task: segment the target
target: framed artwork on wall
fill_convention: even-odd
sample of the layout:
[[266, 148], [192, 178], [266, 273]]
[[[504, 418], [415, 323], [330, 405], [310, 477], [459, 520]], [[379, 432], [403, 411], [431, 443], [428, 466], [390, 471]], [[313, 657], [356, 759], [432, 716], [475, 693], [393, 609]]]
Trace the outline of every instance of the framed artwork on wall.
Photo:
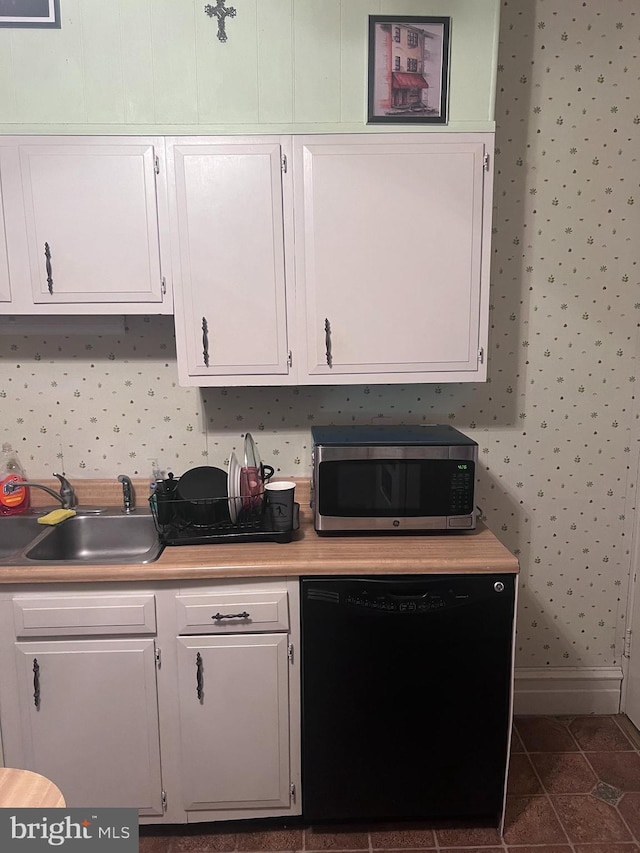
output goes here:
[[60, 28], [60, 21], [59, 0], [0, 0], [0, 27], [21, 27]]
[[446, 124], [450, 41], [450, 17], [402, 16], [369, 16], [368, 91], [368, 123], [435, 124]]

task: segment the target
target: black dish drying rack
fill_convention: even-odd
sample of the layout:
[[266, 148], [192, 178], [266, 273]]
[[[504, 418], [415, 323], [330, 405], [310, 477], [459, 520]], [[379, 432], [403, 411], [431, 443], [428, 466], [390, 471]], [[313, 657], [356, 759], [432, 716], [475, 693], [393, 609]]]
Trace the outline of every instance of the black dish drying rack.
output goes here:
[[[158, 481], [149, 502], [155, 525], [161, 542], [166, 545], [223, 544], [265, 541], [287, 543], [292, 540], [295, 527], [285, 530], [274, 530], [270, 523], [265, 492], [250, 496], [228, 497], [219, 497], [194, 501], [183, 500], [174, 496], [178, 477], [168, 480]], [[294, 520], [298, 519], [299, 507], [295, 504]]]

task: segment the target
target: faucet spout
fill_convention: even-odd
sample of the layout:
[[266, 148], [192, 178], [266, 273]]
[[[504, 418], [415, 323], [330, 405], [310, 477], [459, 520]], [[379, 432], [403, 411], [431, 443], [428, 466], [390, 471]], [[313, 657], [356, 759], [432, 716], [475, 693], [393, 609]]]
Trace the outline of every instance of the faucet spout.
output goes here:
[[7, 483], [5, 487], [8, 492], [12, 492], [21, 487], [36, 488], [45, 492], [51, 496], [59, 502], [64, 509], [73, 509], [76, 505], [76, 499], [74, 491], [68, 480], [62, 475], [58, 474], [54, 474], [61, 482], [60, 493], [56, 493], [53, 489], [43, 484], [30, 481], [19, 481]]
[[121, 510], [124, 513], [129, 514], [135, 511], [133, 488], [131, 480], [127, 475], [118, 475], [118, 482], [122, 483], [123, 491], [123, 506]]
[[59, 494], [63, 508], [70, 509], [74, 509], [77, 505], [77, 501], [74, 489], [70, 483], [64, 475], [54, 472], [53, 476], [57, 478], [60, 482], [60, 490]]

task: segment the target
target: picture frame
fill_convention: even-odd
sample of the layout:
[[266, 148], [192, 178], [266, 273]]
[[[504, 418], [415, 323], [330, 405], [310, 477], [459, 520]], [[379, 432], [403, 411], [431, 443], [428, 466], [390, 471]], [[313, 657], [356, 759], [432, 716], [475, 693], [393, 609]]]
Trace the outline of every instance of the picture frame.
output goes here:
[[448, 86], [451, 21], [450, 17], [369, 15], [368, 84], [368, 123], [429, 124], [448, 124]]
[[0, 0], [0, 27], [29, 28], [61, 28], [59, 0]]

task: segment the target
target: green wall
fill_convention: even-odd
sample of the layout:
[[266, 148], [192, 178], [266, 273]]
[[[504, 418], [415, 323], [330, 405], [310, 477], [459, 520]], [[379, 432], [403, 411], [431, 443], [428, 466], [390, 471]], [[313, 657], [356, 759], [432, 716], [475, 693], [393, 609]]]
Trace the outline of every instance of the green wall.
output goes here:
[[236, 0], [237, 17], [227, 20], [228, 42], [218, 42], [216, 21], [205, 14], [202, 0], [61, 0], [61, 29], [28, 29], [0, 28], [0, 133], [154, 133], [341, 132], [380, 131], [381, 125], [366, 126], [368, 14], [444, 15], [452, 18], [449, 130], [493, 130], [499, 0]]

